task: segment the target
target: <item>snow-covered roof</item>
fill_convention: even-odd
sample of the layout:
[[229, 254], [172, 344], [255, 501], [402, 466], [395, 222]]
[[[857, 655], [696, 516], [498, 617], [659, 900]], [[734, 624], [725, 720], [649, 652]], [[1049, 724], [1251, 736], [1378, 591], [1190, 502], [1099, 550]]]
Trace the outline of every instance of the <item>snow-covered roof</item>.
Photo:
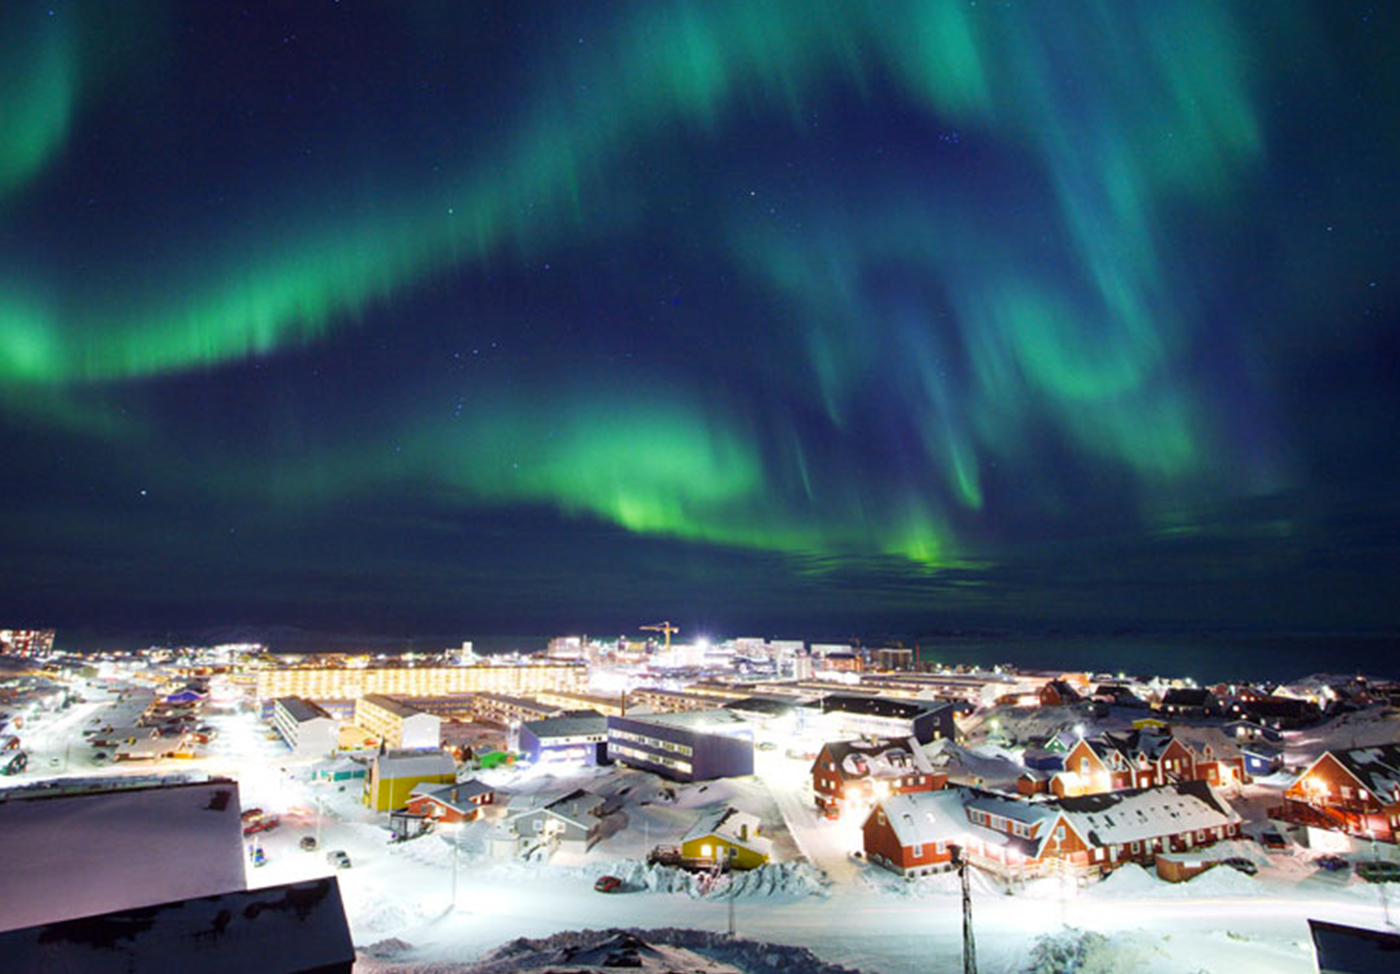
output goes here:
[[86, 974], [124, 974], [136, 970], [198, 971], [202, 974], [237, 974], [254, 969], [266, 974], [339, 969], [354, 962], [354, 952], [335, 876], [310, 881], [187, 899], [29, 927], [0, 934], [0, 953], [10, 971], [82, 971]]
[[901, 846], [916, 846], [959, 840], [970, 832], [960, 788], [949, 788], [944, 790], [897, 795], [883, 800], [880, 805]]
[[382, 778], [396, 778], [420, 775], [455, 774], [455, 763], [451, 755], [443, 750], [417, 750], [390, 751], [382, 755], [376, 755], [374, 762], [376, 773]]
[[1400, 744], [1386, 744], [1328, 752], [1366, 787], [1375, 795], [1387, 798], [1400, 789]]
[[410, 797], [421, 796], [458, 811], [469, 811], [476, 807], [471, 803], [471, 798], [494, 793], [494, 789], [477, 779], [470, 779], [456, 784], [418, 785], [411, 790]]
[[1203, 781], [1191, 781], [1157, 787], [1062, 799], [1048, 804], [1059, 808], [1076, 831], [1091, 845], [1105, 846], [1218, 827], [1238, 823], [1240, 818], [1230, 805], [1212, 792], [1208, 783]]
[[585, 735], [607, 734], [607, 718], [595, 711], [587, 711], [588, 716], [557, 716], [522, 723], [522, 729], [527, 729], [538, 739], [542, 741], [558, 737], [571, 737]]
[[714, 836], [733, 845], [749, 849], [766, 857], [771, 855], [771, 841], [759, 835], [760, 821], [757, 816], [728, 806], [724, 806], [707, 812], [698, 819], [682, 838], [682, 843], [710, 836]]
[[845, 780], [892, 778], [912, 774], [931, 774], [934, 768], [915, 738], [901, 740], [857, 741], [832, 742], [825, 745], [824, 750], [836, 766], [836, 772]]
[[275, 702], [277, 706], [286, 712], [291, 719], [299, 724], [318, 719], [333, 719], [330, 714], [321, 707], [313, 702], [299, 697], [290, 696], [277, 698]]
[[0, 858], [8, 877], [27, 877], [32, 881], [0, 883], [0, 931], [192, 897], [213, 895], [243, 888], [246, 884], [238, 786], [233, 780], [214, 781], [67, 794], [0, 799]]

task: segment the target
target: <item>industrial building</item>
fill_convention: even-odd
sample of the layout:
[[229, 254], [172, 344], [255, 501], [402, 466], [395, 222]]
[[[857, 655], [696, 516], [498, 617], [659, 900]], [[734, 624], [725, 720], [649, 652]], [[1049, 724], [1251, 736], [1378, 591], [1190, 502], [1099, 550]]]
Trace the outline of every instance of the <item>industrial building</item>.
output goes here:
[[294, 754], [305, 756], [326, 755], [336, 751], [338, 744], [339, 722], [323, 708], [313, 702], [297, 697], [280, 697], [275, 700], [272, 715], [273, 726]]
[[717, 710], [608, 717], [608, 759], [681, 781], [692, 781], [753, 774], [753, 737], [750, 725], [730, 712]]
[[555, 762], [589, 766], [607, 763], [608, 718], [596, 712], [552, 717], [520, 724], [512, 747], [532, 762]]
[[379, 694], [367, 694], [357, 700], [355, 710], [355, 724], [377, 736], [389, 749], [435, 749], [441, 747], [441, 720], [437, 715], [426, 712], [401, 700]]

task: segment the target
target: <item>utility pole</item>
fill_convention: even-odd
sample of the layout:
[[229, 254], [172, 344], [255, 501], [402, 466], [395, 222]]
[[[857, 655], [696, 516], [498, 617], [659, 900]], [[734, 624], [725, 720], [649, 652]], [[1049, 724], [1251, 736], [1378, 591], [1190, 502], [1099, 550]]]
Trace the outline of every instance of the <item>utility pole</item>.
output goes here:
[[459, 836], [460, 825], [454, 831], [452, 836], [453, 840], [452, 879], [452, 899], [451, 897], [452, 910], [456, 911], [457, 901], [458, 871]]
[[730, 879], [730, 886], [728, 900], [728, 937], [732, 940], [735, 935], [735, 910], [736, 886], [733, 880], [732, 860], [737, 850], [731, 847], [726, 847], [725, 865]]
[[963, 974], [977, 974], [977, 968], [972, 918], [972, 906], [967, 862], [964, 848], [953, 844], [950, 848], [953, 862], [958, 870], [961, 885], [963, 924]]

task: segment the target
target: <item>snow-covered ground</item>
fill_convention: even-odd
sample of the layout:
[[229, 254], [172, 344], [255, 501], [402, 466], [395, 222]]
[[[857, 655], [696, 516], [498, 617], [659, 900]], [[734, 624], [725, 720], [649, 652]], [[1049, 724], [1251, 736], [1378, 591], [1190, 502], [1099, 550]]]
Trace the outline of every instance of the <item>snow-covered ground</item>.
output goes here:
[[[705, 808], [728, 802], [760, 816], [781, 865], [744, 879], [734, 903], [738, 933], [758, 940], [809, 947], [828, 962], [886, 974], [959, 968], [962, 916], [956, 880], [946, 875], [908, 883], [850, 858], [859, 843], [858, 821], [826, 822], [812, 807], [808, 761], [786, 757], [784, 750], [759, 751], [753, 778], [684, 786], [624, 769], [558, 770], [502, 768], [481, 776], [504, 794], [555, 794], [580, 786], [606, 796], [612, 809], [602, 840], [589, 852], [543, 862], [490, 859], [485, 852], [485, 821], [390, 845], [386, 817], [362, 807], [359, 782], [313, 782], [311, 762], [293, 757], [251, 713], [229, 711], [208, 717], [221, 733], [201, 759], [99, 771], [104, 774], [191, 771], [229, 775], [240, 780], [243, 804], [282, 815], [282, 826], [259, 837], [268, 865], [247, 871], [250, 885], [263, 886], [327, 874], [326, 850], [345, 849], [354, 865], [338, 873], [355, 944], [368, 950], [358, 966], [367, 971], [451, 971], [509, 940], [588, 928], [691, 928], [718, 932], [727, 929], [728, 887], [641, 865], [649, 848], [676, 843]], [[1400, 888], [1364, 884], [1352, 874], [1318, 871], [1304, 854], [1282, 855], [1256, 851], [1257, 878], [1218, 868], [1177, 887], [1131, 865], [1088, 889], [1043, 880], [1011, 891], [981, 874], [975, 878], [974, 909], [980, 969], [987, 972], [1053, 971], [1075, 962], [1085, 969], [1195, 974], [1199, 971], [1298, 974], [1315, 970], [1305, 920], [1314, 917], [1379, 928], [1400, 917]], [[32, 728], [25, 742], [37, 759], [27, 780], [54, 774], [48, 759], [67, 753], [72, 773], [94, 774], [80, 730], [107, 704], [95, 700], [47, 717]], [[1396, 738], [1395, 720], [1378, 713], [1288, 738], [1290, 764], [1321, 747]], [[1008, 764], [995, 755], [945, 745], [954, 772], [1003, 778]], [[1287, 777], [1277, 776], [1231, 799], [1254, 816], [1274, 802]], [[628, 881], [624, 892], [597, 894], [592, 882], [605, 873]], [[301, 837], [320, 834], [319, 850], [301, 851]]]

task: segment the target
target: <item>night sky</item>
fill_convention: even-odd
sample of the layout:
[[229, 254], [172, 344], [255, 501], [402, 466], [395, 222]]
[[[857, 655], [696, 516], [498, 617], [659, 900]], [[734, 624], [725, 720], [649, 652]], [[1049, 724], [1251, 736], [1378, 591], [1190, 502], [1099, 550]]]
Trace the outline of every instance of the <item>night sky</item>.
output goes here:
[[1400, 360], [1396, 266], [1400, 248], [1400, 15], [1392, 3], [1182, 0], [536, 2], [10, 3], [0, 12], [0, 622], [101, 630], [277, 624], [362, 633], [617, 631], [665, 618], [734, 633], [990, 626], [1370, 630], [1400, 627]]

